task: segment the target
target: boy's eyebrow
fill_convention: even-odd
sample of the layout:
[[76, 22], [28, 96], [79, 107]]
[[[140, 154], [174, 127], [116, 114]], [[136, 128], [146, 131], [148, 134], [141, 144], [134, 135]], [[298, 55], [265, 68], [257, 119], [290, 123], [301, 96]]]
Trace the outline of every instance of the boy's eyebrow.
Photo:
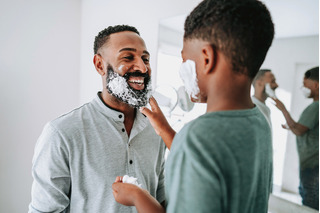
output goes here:
[[[119, 50], [119, 52], [126, 51], [131, 51], [135, 52], [138, 50], [134, 48], [123, 48]], [[143, 53], [149, 55], [151, 54], [147, 51], [145, 50], [144, 50]]]

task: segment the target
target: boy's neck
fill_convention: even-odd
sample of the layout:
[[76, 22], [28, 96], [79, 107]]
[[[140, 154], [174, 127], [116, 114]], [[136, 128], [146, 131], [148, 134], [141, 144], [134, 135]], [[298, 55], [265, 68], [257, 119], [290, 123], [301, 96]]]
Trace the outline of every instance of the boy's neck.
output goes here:
[[233, 110], [250, 109], [254, 107], [254, 105], [251, 99], [250, 93], [251, 85], [251, 79], [247, 76], [243, 74], [238, 74], [231, 71], [224, 73], [219, 79], [219, 74], [213, 78], [211, 82], [208, 87], [207, 106], [207, 112]]

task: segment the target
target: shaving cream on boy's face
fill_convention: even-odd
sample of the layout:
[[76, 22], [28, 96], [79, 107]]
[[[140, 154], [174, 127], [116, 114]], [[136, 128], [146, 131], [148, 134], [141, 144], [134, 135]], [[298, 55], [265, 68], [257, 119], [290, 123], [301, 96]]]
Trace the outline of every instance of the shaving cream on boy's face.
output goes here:
[[[124, 75], [125, 76], [120, 76], [117, 72], [116, 73], [110, 64], [109, 64], [107, 68], [108, 74], [107, 72], [106, 84], [107, 84], [106, 88], [107, 88], [109, 93], [114, 96], [119, 100], [135, 108], [138, 108], [147, 105], [148, 101], [151, 96], [151, 90], [152, 92], [151, 85], [150, 76], [146, 73], [137, 72], [129, 73], [129, 72]], [[144, 79], [143, 83], [141, 84], [144, 84], [144, 89], [140, 90], [137, 90], [133, 88], [128, 84], [128, 81], [132, 76], [137, 77], [143, 77]], [[136, 82], [140, 84], [142, 83], [140, 82]]]
[[200, 91], [198, 84], [198, 82], [196, 70], [196, 65], [194, 61], [190, 60], [187, 60], [181, 64], [180, 71], [179, 70], [180, 77], [184, 83], [185, 89], [189, 96], [190, 96], [194, 99], [198, 99], [197, 95], [199, 95]]
[[308, 88], [303, 86], [302, 88], [301, 86], [301, 90], [304, 96], [304, 97], [309, 98], [311, 94], [311, 90]]

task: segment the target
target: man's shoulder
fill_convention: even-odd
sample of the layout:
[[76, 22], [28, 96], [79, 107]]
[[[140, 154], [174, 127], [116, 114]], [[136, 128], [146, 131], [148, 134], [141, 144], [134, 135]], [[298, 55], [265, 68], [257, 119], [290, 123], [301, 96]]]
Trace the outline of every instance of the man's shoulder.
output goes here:
[[63, 129], [66, 127], [71, 128], [69, 127], [74, 126], [76, 125], [85, 118], [85, 116], [90, 110], [90, 103], [86, 103], [81, 106], [70, 111], [61, 115], [54, 119], [50, 121], [49, 122], [48, 124], [56, 128], [57, 129]]

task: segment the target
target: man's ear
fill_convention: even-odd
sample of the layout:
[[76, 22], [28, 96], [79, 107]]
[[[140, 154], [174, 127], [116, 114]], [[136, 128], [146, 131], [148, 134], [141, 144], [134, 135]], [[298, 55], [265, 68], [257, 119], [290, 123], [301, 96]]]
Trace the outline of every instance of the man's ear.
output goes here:
[[103, 60], [102, 56], [99, 54], [95, 54], [93, 60], [94, 65], [98, 73], [102, 76], [104, 76], [106, 73], [105, 72]]
[[216, 65], [217, 56], [216, 51], [213, 46], [208, 44], [208, 45], [203, 46], [202, 50], [202, 54], [204, 62], [204, 72], [207, 74], [213, 71]]
[[256, 83], [260, 88], [264, 88], [265, 87], [265, 83], [263, 79], [261, 78], [257, 80], [256, 79]]

